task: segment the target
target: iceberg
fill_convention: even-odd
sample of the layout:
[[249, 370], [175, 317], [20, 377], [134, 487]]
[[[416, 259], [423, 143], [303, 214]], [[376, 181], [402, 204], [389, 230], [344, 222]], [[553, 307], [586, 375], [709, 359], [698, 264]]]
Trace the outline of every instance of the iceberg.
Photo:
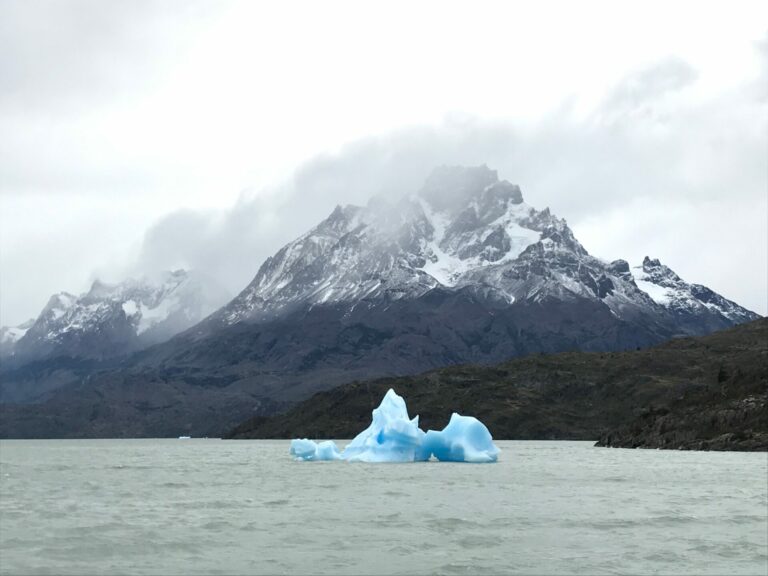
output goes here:
[[334, 441], [315, 442], [308, 439], [295, 439], [291, 442], [290, 453], [296, 460], [309, 461], [332, 460], [344, 460], [352, 462], [413, 462], [428, 461], [434, 455], [439, 461], [482, 463], [496, 462], [500, 451], [493, 443], [492, 437], [486, 426], [476, 418], [453, 413], [448, 425], [441, 431], [430, 430], [425, 432], [419, 428], [419, 417], [409, 418], [405, 400], [389, 388], [378, 408], [373, 409], [371, 426], [359, 433], [340, 453]]

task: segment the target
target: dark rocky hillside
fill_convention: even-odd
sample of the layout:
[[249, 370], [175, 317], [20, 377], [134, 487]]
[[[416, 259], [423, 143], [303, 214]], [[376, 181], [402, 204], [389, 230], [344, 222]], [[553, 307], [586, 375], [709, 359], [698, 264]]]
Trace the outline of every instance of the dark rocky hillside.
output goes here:
[[494, 366], [457, 366], [414, 376], [352, 383], [316, 395], [283, 414], [272, 417], [256, 417], [240, 425], [229, 433], [230, 438], [350, 438], [368, 424], [370, 413], [390, 386], [406, 398], [411, 414], [419, 414], [422, 427], [440, 429], [446, 424], [452, 411], [474, 415], [487, 424], [494, 437], [502, 439], [600, 439], [599, 445], [631, 447], [768, 450], [768, 319], [763, 319], [707, 336], [679, 339], [650, 349], [627, 352], [597, 353], [580, 352], [530, 356]]

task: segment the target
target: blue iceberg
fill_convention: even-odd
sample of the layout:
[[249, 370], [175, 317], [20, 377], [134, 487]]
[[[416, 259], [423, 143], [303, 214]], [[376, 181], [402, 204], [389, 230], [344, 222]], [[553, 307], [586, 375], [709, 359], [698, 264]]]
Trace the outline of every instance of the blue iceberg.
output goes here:
[[499, 450], [493, 443], [492, 437], [486, 426], [474, 417], [453, 414], [449, 423], [442, 431], [430, 430], [426, 433], [419, 428], [419, 417], [409, 418], [404, 399], [389, 389], [379, 407], [373, 410], [371, 425], [359, 434], [340, 452], [334, 442], [328, 441], [319, 443], [306, 439], [295, 439], [291, 441], [290, 454], [297, 460], [311, 461], [328, 460], [346, 460], [352, 462], [407, 462], [428, 461], [433, 455], [440, 461], [487, 463], [497, 461]]

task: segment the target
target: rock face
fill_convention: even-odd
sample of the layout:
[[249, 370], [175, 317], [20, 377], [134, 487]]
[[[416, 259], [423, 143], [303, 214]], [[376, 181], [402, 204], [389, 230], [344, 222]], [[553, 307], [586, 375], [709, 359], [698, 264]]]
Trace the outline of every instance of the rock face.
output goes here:
[[[337, 207], [324, 221], [265, 260], [253, 280], [236, 298], [197, 324], [167, 341], [143, 350], [126, 359], [116, 373], [110, 366], [68, 368], [62, 371], [53, 354], [109, 359], [109, 348], [142, 347], [138, 330], [146, 313], [142, 298], [96, 299], [105, 319], [97, 321], [110, 338], [87, 339], [76, 331], [50, 344], [51, 326], [78, 326], [80, 321], [70, 321], [70, 310], [91, 310], [92, 300], [58, 298], [15, 347], [20, 351], [28, 347], [43, 351], [46, 362], [27, 366], [3, 379], [12, 381], [15, 401], [22, 396], [40, 402], [37, 414], [56, 415], [55, 433], [118, 434], [118, 418], [103, 422], [105, 411], [93, 411], [93, 420], [81, 421], [87, 410], [71, 409], [71, 417], [61, 417], [61, 404], [70, 404], [66, 388], [51, 397], [49, 391], [71, 382], [85, 398], [93, 390], [97, 407], [106, 401], [96, 393], [113, 390], [112, 403], [124, 398], [116, 383], [131, 389], [131, 399], [156, 396], [162, 388], [167, 403], [139, 415], [138, 435], [214, 435], [246, 417], [288, 407], [314, 393], [352, 380], [409, 374], [461, 363], [490, 364], [529, 354], [569, 351], [616, 351], [650, 346], [674, 337], [704, 334], [759, 317], [701, 286], [687, 284], [660, 263], [647, 259], [639, 270], [622, 260], [607, 263], [587, 253], [563, 219], [525, 204], [520, 188], [498, 178], [495, 171], [484, 167], [443, 167], [435, 170], [420, 190], [393, 202], [378, 197], [364, 207]], [[191, 388], [201, 400], [200, 410], [187, 404]], [[142, 308], [138, 321], [130, 301]]]
[[717, 371], [717, 385], [701, 389], [694, 389], [664, 405], [648, 407], [629, 423], [601, 434], [597, 446], [632, 448], [656, 448], [694, 450], [742, 450], [747, 451], [768, 450], [768, 380], [767, 376], [768, 354], [764, 353], [762, 358], [755, 358], [761, 363], [750, 363], [743, 366], [723, 366]]
[[411, 410], [419, 413], [422, 426], [434, 428], [445, 426], [453, 409], [477, 415], [487, 426], [495, 439], [524, 439], [599, 440], [598, 445], [678, 449], [743, 450], [768, 450], [768, 320], [763, 319], [703, 337], [683, 338], [647, 350], [606, 353], [567, 353], [545, 356], [535, 355], [494, 366], [464, 366], [447, 368], [416, 376], [350, 383], [316, 395], [281, 415], [251, 418], [228, 433], [230, 438], [283, 438], [297, 436], [346, 438], [358, 431], [382, 392], [392, 387], [408, 397]]

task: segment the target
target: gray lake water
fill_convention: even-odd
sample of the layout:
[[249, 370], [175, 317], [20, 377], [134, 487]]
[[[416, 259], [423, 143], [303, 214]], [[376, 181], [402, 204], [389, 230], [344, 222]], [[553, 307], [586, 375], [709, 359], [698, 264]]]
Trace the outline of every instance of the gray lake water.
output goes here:
[[499, 442], [502, 453], [498, 464], [482, 465], [438, 463], [400, 464], [300, 463], [288, 458], [289, 441], [186, 440], [0, 441], [0, 574], [486, 574], [503, 573], [768, 574], [768, 453], [716, 453], [605, 449], [583, 442]]

